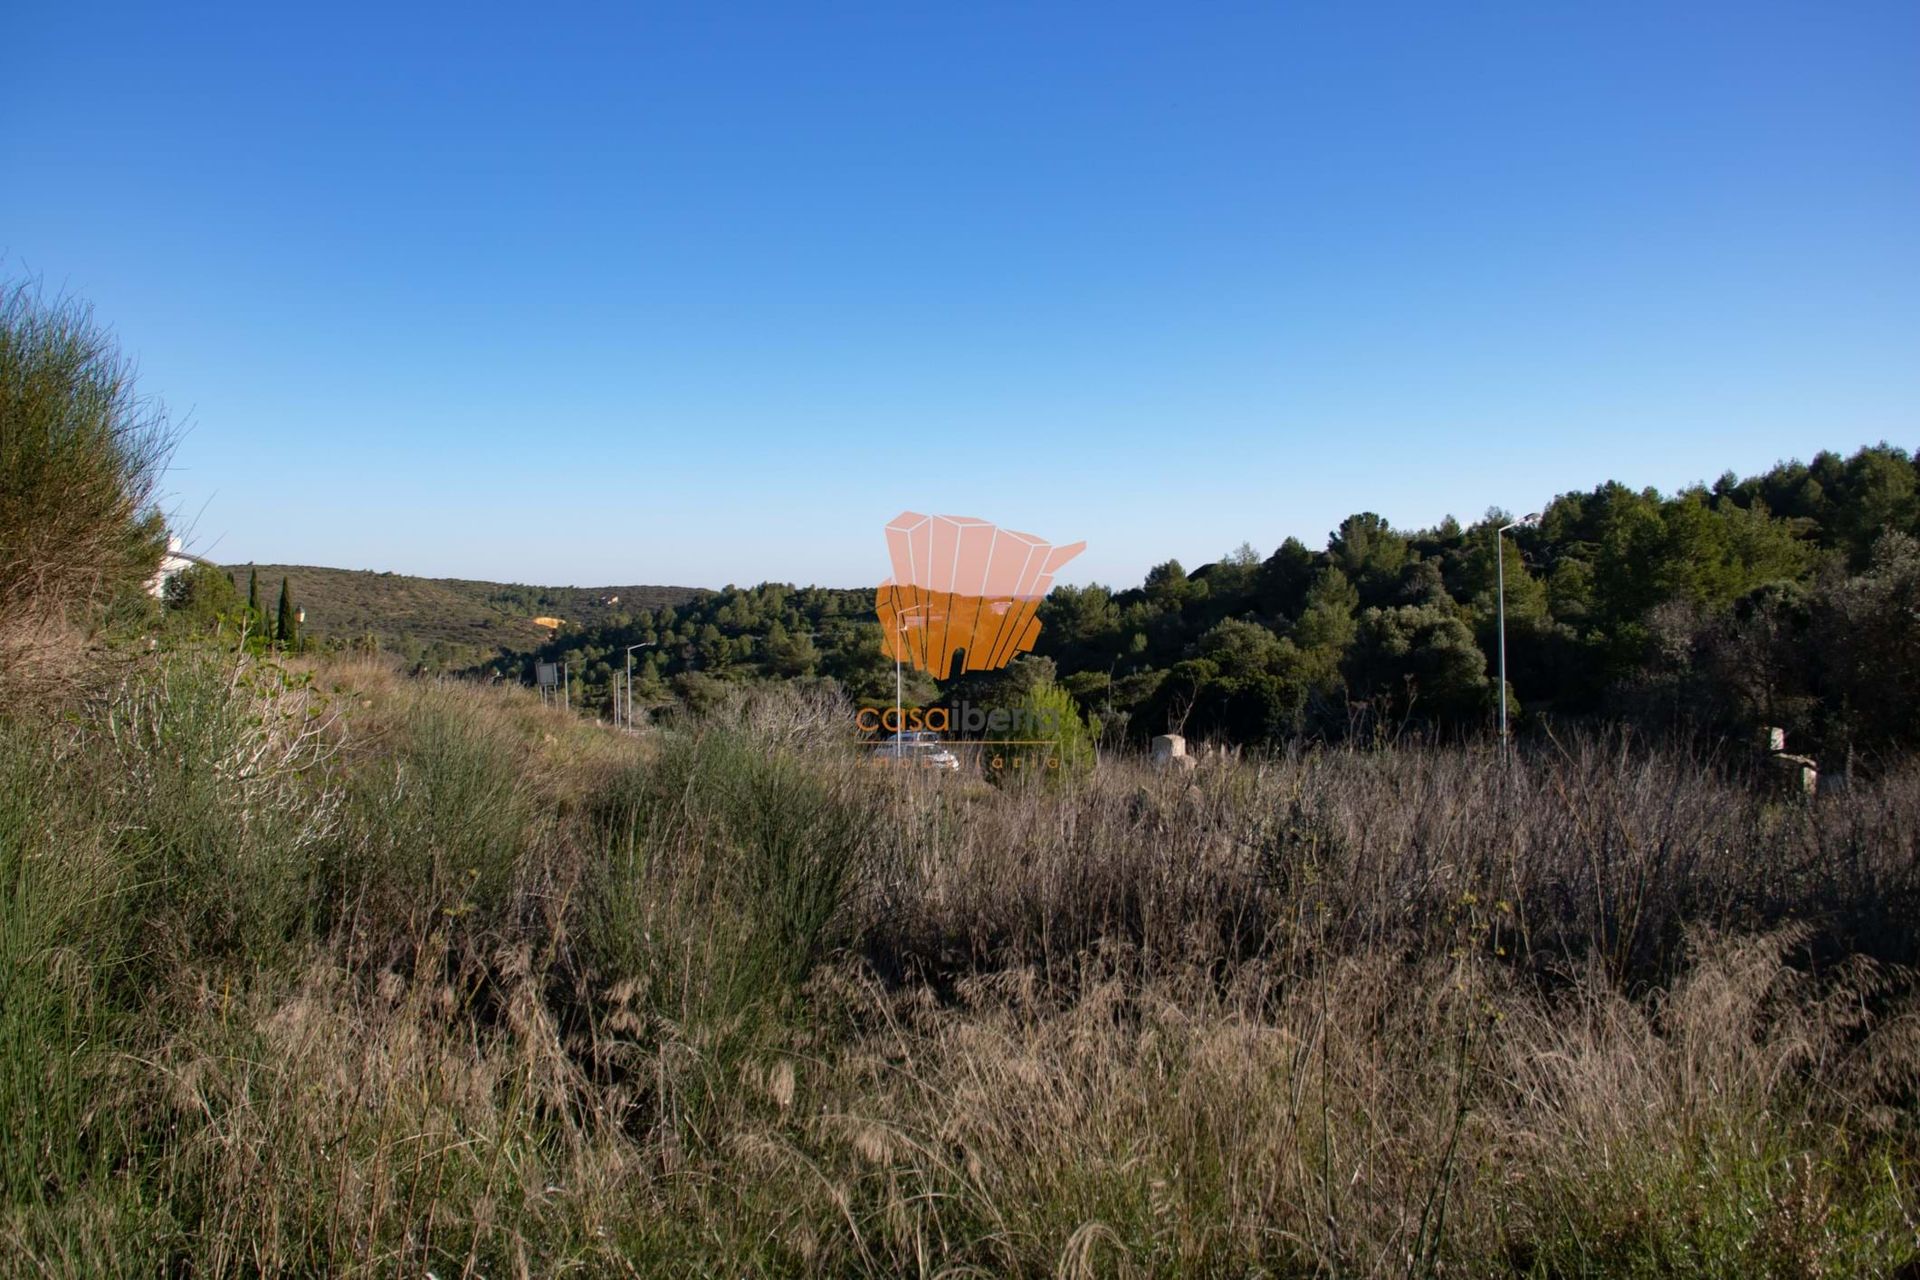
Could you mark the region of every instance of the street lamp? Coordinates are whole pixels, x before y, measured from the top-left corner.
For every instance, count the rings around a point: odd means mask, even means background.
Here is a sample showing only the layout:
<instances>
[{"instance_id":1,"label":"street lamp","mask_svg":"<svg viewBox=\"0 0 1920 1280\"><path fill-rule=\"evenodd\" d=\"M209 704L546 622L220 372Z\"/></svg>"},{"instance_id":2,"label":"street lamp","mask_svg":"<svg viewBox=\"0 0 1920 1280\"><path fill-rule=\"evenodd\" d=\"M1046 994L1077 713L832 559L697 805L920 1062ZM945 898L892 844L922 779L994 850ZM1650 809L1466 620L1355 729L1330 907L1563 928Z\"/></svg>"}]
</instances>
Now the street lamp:
<instances>
[{"instance_id":1,"label":"street lamp","mask_svg":"<svg viewBox=\"0 0 1920 1280\"><path fill-rule=\"evenodd\" d=\"M1496 533L1499 692L1499 732L1502 762L1506 763L1509 757L1508 716L1507 702L1508 698L1504 603L1504 534L1515 528L1536 526L1540 519L1539 513L1532 513L1499 528Z\"/></svg>"},{"instance_id":2,"label":"street lamp","mask_svg":"<svg viewBox=\"0 0 1920 1280\"><path fill-rule=\"evenodd\" d=\"M624 726L631 730L631 683L632 655L635 650L650 647L656 647L657 642L642 643L625 647L625 693Z\"/></svg>"},{"instance_id":3,"label":"street lamp","mask_svg":"<svg viewBox=\"0 0 1920 1280\"><path fill-rule=\"evenodd\" d=\"M903 745L902 736L904 728L902 657L906 641L902 638L895 644L896 672L896 719L894 723L895 751L899 751ZM907 628L907 615L926 609L927 605L918 605L901 610L897 616L897 632L903 638Z\"/></svg>"}]
</instances>

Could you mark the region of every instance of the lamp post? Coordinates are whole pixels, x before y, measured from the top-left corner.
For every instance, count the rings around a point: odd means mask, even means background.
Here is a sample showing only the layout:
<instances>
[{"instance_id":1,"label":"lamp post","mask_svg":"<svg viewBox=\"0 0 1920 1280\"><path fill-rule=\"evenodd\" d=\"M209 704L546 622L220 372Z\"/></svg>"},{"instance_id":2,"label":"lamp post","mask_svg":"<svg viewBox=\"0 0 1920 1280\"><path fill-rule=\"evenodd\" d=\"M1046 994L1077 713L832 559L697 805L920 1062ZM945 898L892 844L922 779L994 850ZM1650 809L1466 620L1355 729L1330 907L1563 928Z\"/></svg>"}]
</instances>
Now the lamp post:
<instances>
[{"instance_id":1,"label":"lamp post","mask_svg":"<svg viewBox=\"0 0 1920 1280\"><path fill-rule=\"evenodd\" d=\"M625 685L624 726L631 730L631 685L632 655L635 650L656 646L658 642L648 642L625 647Z\"/></svg>"},{"instance_id":2,"label":"lamp post","mask_svg":"<svg viewBox=\"0 0 1920 1280\"><path fill-rule=\"evenodd\" d=\"M902 657L905 641L901 637L894 647L896 663L896 717L894 728L896 754L903 745L901 738L904 728ZM907 627L906 615L924 610L926 605L910 607L899 612L896 630L899 636L904 637Z\"/></svg>"},{"instance_id":3,"label":"lamp post","mask_svg":"<svg viewBox=\"0 0 1920 1280\"><path fill-rule=\"evenodd\" d=\"M1499 686L1499 731L1502 764L1507 763L1509 756L1508 713L1507 701L1508 697L1504 601L1504 534L1515 528L1536 526L1540 518L1539 513L1532 513L1499 528L1496 532L1498 662Z\"/></svg>"}]
</instances>

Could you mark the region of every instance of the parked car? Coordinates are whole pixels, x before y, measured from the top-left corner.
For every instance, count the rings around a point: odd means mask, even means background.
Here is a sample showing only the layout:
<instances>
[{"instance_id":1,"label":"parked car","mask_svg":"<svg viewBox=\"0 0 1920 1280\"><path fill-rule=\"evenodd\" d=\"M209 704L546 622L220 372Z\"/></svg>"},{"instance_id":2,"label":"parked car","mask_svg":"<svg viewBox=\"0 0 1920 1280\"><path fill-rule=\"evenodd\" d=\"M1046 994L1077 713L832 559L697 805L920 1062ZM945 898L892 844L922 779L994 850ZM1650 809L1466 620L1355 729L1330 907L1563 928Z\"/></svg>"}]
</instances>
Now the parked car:
<instances>
[{"instance_id":1,"label":"parked car","mask_svg":"<svg viewBox=\"0 0 1920 1280\"><path fill-rule=\"evenodd\" d=\"M895 734L874 748L873 757L876 763L952 771L960 769L960 759L943 745L938 734L927 731L908 731Z\"/></svg>"}]
</instances>

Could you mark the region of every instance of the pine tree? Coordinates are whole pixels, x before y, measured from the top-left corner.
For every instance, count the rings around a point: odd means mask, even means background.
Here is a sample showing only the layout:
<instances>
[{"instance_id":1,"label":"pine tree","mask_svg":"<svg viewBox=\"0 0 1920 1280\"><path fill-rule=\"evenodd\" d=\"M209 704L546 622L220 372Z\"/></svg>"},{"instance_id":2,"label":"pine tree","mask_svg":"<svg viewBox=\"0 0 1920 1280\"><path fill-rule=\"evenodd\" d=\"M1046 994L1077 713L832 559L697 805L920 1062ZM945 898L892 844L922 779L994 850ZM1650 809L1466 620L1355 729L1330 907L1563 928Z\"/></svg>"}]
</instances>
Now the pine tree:
<instances>
[{"instance_id":1,"label":"pine tree","mask_svg":"<svg viewBox=\"0 0 1920 1280\"><path fill-rule=\"evenodd\" d=\"M286 651L293 652L297 647L298 641L296 616L287 579L283 577L278 603L276 635L279 642Z\"/></svg>"}]
</instances>

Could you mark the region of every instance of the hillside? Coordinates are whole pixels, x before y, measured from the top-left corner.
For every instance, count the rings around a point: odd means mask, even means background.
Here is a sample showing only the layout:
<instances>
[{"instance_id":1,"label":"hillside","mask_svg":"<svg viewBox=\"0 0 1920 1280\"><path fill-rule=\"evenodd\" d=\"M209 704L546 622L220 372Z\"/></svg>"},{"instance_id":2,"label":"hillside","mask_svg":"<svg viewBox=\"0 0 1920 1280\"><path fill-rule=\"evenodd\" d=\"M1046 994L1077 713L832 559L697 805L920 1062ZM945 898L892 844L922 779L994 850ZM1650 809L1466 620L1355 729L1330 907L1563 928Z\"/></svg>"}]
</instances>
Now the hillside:
<instances>
[{"instance_id":1,"label":"hillside","mask_svg":"<svg viewBox=\"0 0 1920 1280\"><path fill-rule=\"evenodd\" d=\"M1040 605L1034 653L1109 742L1171 732L1261 749L1301 740L1363 740L1377 731L1445 736L1491 730L1501 676L1524 728L1567 717L1629 722L1664 733L1683 720L1693 731L1745 744L1762 726L1787 730L1796 751L1836 761L1920 747L1920 635L1911 601L1920 598L1920 463L1905 449L1882 443L1844 457L1832 452L1664 495L1614 482L1539 498L1538 516L1406 529L1369 510L1348 516L1317 550L1292 537L1264 557L1249 544L1189 573L1177 560L1152 567L1137 586L1056 586ZM585 619L542 646L542 658L567 657L583 705L604 706L627 645L643 645L639 688L695 697L712 682L828 676L854 698L892 701L897 676L882 644L872 593L766 583L710 593L649 619L598 629ZM913 695L986 703L999 675L978 672Z\"/></svg>"},{"instance_id":2,"label":"hillside","mask_svg":"<svg viewBox=\"0 0 1920 1280\"><path fill-rule=\"evenodd\" d=\"M548 631L532 622L536 616L559 617L571 627L603 627L642 610L681 606L707 593L701 589L665 586L550 587L302 565L224 565L244 594L249 570L258 572L262 602L271 609L283 577L289 580L296 602L306 612L305 631L312 639L350 641L372 633L385 649L417 654L438 645L490 652L533 648L548 638Z\"/></svg>"}]
</instances>

